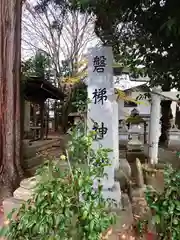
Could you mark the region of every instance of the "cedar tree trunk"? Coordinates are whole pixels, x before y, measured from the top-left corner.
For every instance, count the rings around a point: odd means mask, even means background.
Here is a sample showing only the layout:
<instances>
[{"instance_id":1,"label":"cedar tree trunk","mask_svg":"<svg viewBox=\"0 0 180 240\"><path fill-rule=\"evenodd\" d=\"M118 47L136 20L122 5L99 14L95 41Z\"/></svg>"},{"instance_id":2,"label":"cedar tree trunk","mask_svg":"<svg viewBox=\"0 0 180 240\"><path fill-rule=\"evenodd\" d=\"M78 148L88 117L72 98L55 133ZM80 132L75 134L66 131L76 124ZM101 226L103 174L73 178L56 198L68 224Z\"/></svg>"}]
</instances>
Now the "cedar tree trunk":
<instances>
[{"instance_id":1,"label":"cedar tree trunk","mask_svg":"<svg viewBox=\"0 0 180 240\"><path fill-rule=\"evenodd\" d=\"M22 177L21 158L21 147L20 124L20 89L21 43L21 0L0 0L0 187L0 197L1 199L5 197L10 196L14 190L19 184Z\"/></svg>"}]
</instances>

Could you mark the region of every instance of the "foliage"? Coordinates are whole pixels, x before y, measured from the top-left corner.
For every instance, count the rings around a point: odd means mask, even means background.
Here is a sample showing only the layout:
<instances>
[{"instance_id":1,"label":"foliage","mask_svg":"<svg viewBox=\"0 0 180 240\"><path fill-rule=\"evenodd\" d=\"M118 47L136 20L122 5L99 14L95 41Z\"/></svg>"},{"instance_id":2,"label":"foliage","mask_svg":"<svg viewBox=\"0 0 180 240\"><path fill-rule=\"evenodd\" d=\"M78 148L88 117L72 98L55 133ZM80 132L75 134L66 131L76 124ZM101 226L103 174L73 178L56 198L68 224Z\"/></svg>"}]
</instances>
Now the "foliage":
<instances>
[{"instance_id":1,"label":"foliage","mask_svg":"<svg viewBox=\"0 0 180 240\"><path fill-rule=\"evenodd\" d=\"M92 13L96 15L96 21L95 30L97 34L101 39L104 44L113 46L115 56L117 61L120 61L124 67L128 67L135 77L139 74L149 76L151 86L161 85L163 91L169 91L173 88L180 89L180 66L179 62L180 48L178 43L179 41L179 24L180 20L179 15L180 3L176 0L169 1L149 0L126 0L118 1L102 0L98 1L82 0L72 1L74 7L84 12ZM170 106L171 102L165 101L161 104L162 110L162 124L160 142L164 144L168 141L168 131L170 127L171 110Z\"/></svg>"},{"instance_id":2,"label":"foliage","mask_svg":"<svg viewBox=\"0 0 180 240\"><path fill-rule=\"evenodd\" d=\"M61 63L62 65L61 70L63 77L68 77L73 75L73 71L71 67L71 64L69 59L65 59L67 60L63 60Z\"/></svg>"},{"instance_id":3,"label":"foliage","mask_svg":"<svg viewBox=\"0 0 180 240\"><path fill-rule=\"evenodd\" d=\"M148 231L147 230L148 220L144 219L143 220L139 220L137 224L137 231L140 236L143 236L144 233Z\"/></svg>"},{"instance_id":4,"label":"foliage","mask_svg":"<svg viewBox=\"0 0 180 240\"><path fill-rule=\"evenodd\" d=\"M179 16L180 2L176 0L169 1L145 0L142 1L138 0L124 0L120 1L116 0L115 1L105 0L94 1L88 0L72 0L73 6L84 11L95 14L97 19L95 29L96 33L100 37L104 44L109 44L113 46L116 58L123 62L124 66L129 67L133 70L140 65L145 67L140 69L144 74L148 74L151 78L151 83L154 85L159 84L172 85L169 87L178 87L179 83L178 79L180 74L179 59L180 48L178 43L179 35L179 24L180 20Z\"/></svg>"},{"instance_id":5,"label":"foliage","mask_svg":"<svg viewBox=\"0 0 180 240\"><path fill-rule=\"evenodd\" d=\"M150 76L152 85L156 85L161 84L164 91L168 91L174 87L180 88L179 78L180 74L179 57L180 53L179 40L179 27L178 23L180 22L179 13L180 3L176 0L169 1L145 0L141 1L137 0L125 0L119 1L101 0L97 1L85 0L70 0L65 2L69 4L68 6L96 16L95 32L101 39L104 44L112 45L113 47L116 59L120 62L123 67L128 67L135 76L139 74ZM42 5L48 2L53 2L59 5L63 2L59 0L41 0ZM141 69L136 67L141 66Z\"/></svg>"},{"instance_id":6,"label":"foliage","mask_svg":"<svg viewBox=\"0 0 180 240\"><path fill-rule=\"evenodd\" d=\"M40 77L45 78L48 72L49 64L50 66L49 58L45 55L40 52L37 52L35 55L22 63L22 73L24 77Z\"/></svg>"},{"instance_id":7,"label":"foliage","mask_svg":"<svg viewBox=\"0 0 180 240\"><path fill-rule=\"evenodd\" d=\"M109 165L108 154L110 150L104 149L100 147L96 153L91 148L94 132L91 132L87 135L85 134L82 125L80 129L78 126L72 131L68 150L66 155L61 156L61 160L67 160L67 166L62 170L62 163L59 161L48 161L38 172L40 179L36 187L33 199L28 201L28 203L23 205L19 211L16 220L11 220L8 228L6 231L6 238L14 240L37 239L46 240L57 240L61 239L68 240L77 240L82 239L96 240L101 239L101 234L109 228L114 221L114 215L109 213L108 210L109 203L103 199L102 192L102 187L99 183L97 190L93 188L94 178L104 177L104 167ZM87 160L87 153L90 153L90 156ZM85 167L79 166L83 163Z\"/></svg>"},{"instance_id":8,"label":"foliage","mask_svg":"<svg viewBox=\"0 0 180 240\"><path fill-rule=\"evenodd\" d=\"M43 0L33 1L27 0L25 3L25 11L23 11L22 34L22 40L27 50L33 51L40 50L43 52L47 53L51 61L52 67L57 79L63 76L72 76L77 70L77 63L83 58L83 54L89 43L93 41L95 36L93 32L94 21L93 17L88 14L82 14L74 9L70 8L70 4L69 0L61 0L58 5L51 1Z\"/></svg>"},{"instance_id":9,"label":"foliage","mask_svg":"<svg viewBox=\"0 0 180 240\"><path fill-rule=\"evenodd\" d=\"M72 109L72 112L83 112L87 111L88 99L87 93L87 89L86 87L84 88L80 88L76 89L74 94L74 98L72 98L72 105L74 109Z\"/></svg>"},{"instance_id":10,"label":"foliage","mask_svg":"<svg viewBox=\"0 0 180 240\"><path fill-rule=\"evenodd\" d=\"M146 196L147 202L153 214L153 222L155 225L158 231L160 238L161 239L165 240L166 239L179 240L180 238L180 200L180 171L176 170L169 166L164 172L164 185L165 183L164 191L161 193L156 192L151 189L147 189Z\"/></svg>"},{"instance_id":11,"label":"foliage","mask_svg":"<svg viewBox=\"0 0 180 240\"><path fill-rule=\"evenodd\" d=\"M145 121L142 117L138 115L139 116L131 116L126 119L126 123L136 124L145 123Z\"/></svg>"},{"instance_id":12,"label":"foliage","mask_svg":"<svg viewBox=\"0 0 180 240\"><path fill-rule=\"evenodd\" d=\"M180 54L179 37L179 26L180 18L179 16L180 2L176 0L168 0L164 1L156 0L120 0L122 1L116 0L112 1L108 0L68 0L69 7L93 14L96 16L95 32L101 39L104 45L112 45L113 47L116 60L120 62L122 66L130 69L135 78L138 74L150 76L151 85L161 85L163 91L170 91L170 89L175 88L180 89L180 69L179 58ZM167 100L162 106L162 135L160 140L165 143L168 139L167 130L169 129L170 111L170 105ZM60 6L62 1L58 0L41 0L42 4L49 2L53 2Z\"/></svg>"},{"instance_id":13,"label":"foliage","mask_svg":"<svg viewBox=\"0 0 180 240\"><path fill-rule=\"evenodd\" d=\"M71 90L72 92L70 102L68 105L71 105L70 111L73 112L83 112L87 111L88 97L87 91L87 87L85 83L83 82L86 77L87 79L87 70L86 72L87 67L87 63L86 59L81 60L83 61L78 62L76 68L81 70L76 73L72 73L74 72L67 68L69 67L68 61L64 61L63 65L64 67L64 73L62 81L64 83L71 86Z\"/></svg>"}]
</instances>

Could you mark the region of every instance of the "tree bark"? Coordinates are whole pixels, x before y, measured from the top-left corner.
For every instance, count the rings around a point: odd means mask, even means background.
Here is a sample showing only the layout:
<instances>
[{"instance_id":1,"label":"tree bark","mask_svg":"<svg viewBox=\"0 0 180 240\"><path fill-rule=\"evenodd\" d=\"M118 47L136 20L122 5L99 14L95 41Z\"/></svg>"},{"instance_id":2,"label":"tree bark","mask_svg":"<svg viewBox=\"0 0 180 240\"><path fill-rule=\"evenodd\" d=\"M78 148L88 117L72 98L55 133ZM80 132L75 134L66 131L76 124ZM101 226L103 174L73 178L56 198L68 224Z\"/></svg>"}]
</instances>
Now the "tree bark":
<instances>
[{"instance_id":1,"label":"tree bark","mask_svg":"<svg viewBox=\"0 0 180 240\"><path fill-rule=\"evenodd\" d=\"M161 135L159 140L161 145L167 145L167 144L169 140L168 136L168 132L171 126L171 122L170 121L172 118L171 101L169 101L165 100L167 101L162 101L161 104L162 117L161 118Z\"/></svg>"},{"instance_id":2,"label":"tree bark","mask_svg":"<svg viewBox=\"0 0 180 240\"><path fill-rule=\"evenodd\" d=\"M73 89L72 87L65 84L66 85L62 86L63 88L63 92L65 92L66 96L66 97L63 102L62 107L61 121L62 125L62 130L64 134L67 132L68 128L68 118L70 111L71 105L71 101Z\"/></svg>"},{"instance_id":3,"label":"tree bark","mask_svg":"<svg viewBox=\"0 0 180 240\"><path fill-rule=\"evenodd\" d=\"M57 101L58 100L55 100L54 107L54 132L57 132L58 131L59 119L57 111L59 105Z\"/></svg>"},{"instance_id":4,"label":"tree bark","mask_svg":"<svg viewBox=\"0 0 180 240\"><path fill-rule=\"evenodd\" d=\"M1 0L0 3L0 72L0 187L0 197L3 198L11 195L14 190L18 185L23 175L23 172L21 166L21 147L20 124L20 83L21 49L21 12L22 8L21 4L21 0Z\"/></svg>"},{"instance_id":5,"label":"tree bark","mask_svg":"<svg viewBox=\"0 0 180 240\"><path fill-rule=\"evenodd\" d=\"M176 107L176 114L175 125L177 125L177 128L180 129L180 114L179 107Z\"/></svg>"},{"instance_id":6,"label":"tree bark","mask_svg":"<svg viewBox=\"0 0 180 240\"><path fill-rule=\"evenodd\" d=\"M45 138L48 139L49 129L49 99L47 102L46 118L46 122L45 131Z\"/></svg>"},{"instance_id":7,"label":"tree bark","mask_svg":"<svg viewBox=\"0 0 180 240\"><path fill-rule=\"evenodd\" d=\"M44 115L45 111L45 103L43 102L41 103L40 104L40 122L41 126L40 133L40 140L44 140L44 136L45 128L44 124L45 120L44 122L44 117L45 113Z\"/></svg>"},{"instance_id":8,"label":"tree bark","mask_svg":"<svg viewBox=\"0 0 180 240\"><path fill-rule=\"evenodd\" d=\"M162 102L161 100L161 110L162 116L160 120L161 120L161 135L159 139L160 146L161 145L167 146L167 145L169 141L168 132L171 126L171 124L170 120L173 118L172 113L171 105L172 101L167 100L163 100ZM165 83L162 87L162 90L165 91L170 91L171 89L171 81L169 79L165 79L166 82Z\"/></svg>"}]
</instances>

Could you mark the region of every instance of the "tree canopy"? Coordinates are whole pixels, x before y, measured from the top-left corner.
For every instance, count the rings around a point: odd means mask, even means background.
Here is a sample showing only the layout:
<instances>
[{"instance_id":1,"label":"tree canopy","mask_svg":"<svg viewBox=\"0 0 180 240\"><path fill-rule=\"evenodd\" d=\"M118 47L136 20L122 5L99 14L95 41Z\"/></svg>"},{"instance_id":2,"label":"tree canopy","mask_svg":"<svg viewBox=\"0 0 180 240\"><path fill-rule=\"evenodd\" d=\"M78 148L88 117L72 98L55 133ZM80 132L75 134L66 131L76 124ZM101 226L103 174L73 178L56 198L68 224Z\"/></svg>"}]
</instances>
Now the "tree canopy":
<instances>
[{"instance_id":1,"label":"tree canopy","mask_svg":"<svg viewBox=\"0 0 180 240\"><path fill-rule=\"evenodd\" d=\"M88 46L95 39L94 28L94 18L87 13L83 14L79 11L70 7L70 1L60 1L58 5L53 1L35 0L36 1L26 0L24 5L24 9L22 19L22 47L24 56L34 55L37 51L43 53L48 56L51 63L51 67L53 71L57 78L59 78L65 75L75 75L77 71L77 64L84 58L84 54L85 50ZM57 81L55 85L58 85Z\"/></svg>"},{"instance_id":2,"label":"tree canopy","mask_svg":"<svg viewBox=\"0 0 180 240\"><path fill-rule=\"evenodd\" d=\"M71 8L94 15L96 19L95 26L95 31L97 35L102 41L104 45L111 45L113 48L116 61L121 63L125 67L129 68L133 72L141 73L150 77L152 86L157 85L161 85L163 91L169 91L173 88L180 90L180 47L179 43L180 37L180 18L179 14L180 6L180 2L176 0L111 0L41 0L40 5L44 11L49 3L53 2L60 6L66 3L68 8ZM162 129L169 129L169 121L171 114L171 101L162 101ZM141 66L140 70L137 71L137 67Z\"/></svg>"},{"instance_id":3,"label":"tree canopy","mask_svg":"<svg viewBox=\"0 0 180 240\"><path fill-rule=\"evenodd\" d=\"M87 11L96 15L96 24L95 28L96 34L100 37L104 44L109 44L113 46L115 55L117 59L120 58L124 61L126 65L131 65L132 68L136 65L144 65L147 73L153 79L152 84L157 84L162 83L163 78L164 88L175 87L180 88L179 76L180 74L180 48L179 44L180 32L180 17L179 13L180 7L180 2L176 0L120 0L122 1L116 0L113 1L109 0L100 0L96 1L86 0L73 1L74 6L82 11Z\"/></svg>"},{"instance_id":4,"label":"tree canopy","mask_svg":"<svg viewBox=\"0 0 180 240\"><path fill-rule=\"evenodd\" d=\"M50 64L50 61L48 56L43 53L39 52L36 52L36 54L28 59L26 61L22 62L22 72L23 76L28 77L32 77L32 76L45 78L48 73L49 68Z\"/></svg>"},{"instance_id":5,"label":"tree canopy","mask_svg":"<svg viewBox=\"0 0 180 240\"><path fill-rule=\"evenodd\" d=\"M173 87L180 88L179 76L180 74L180 48L179 44L180 28L180 15L179 17L180 3L178 0L115 0L114 1L108 0L51 0L40 0L41 4L38 6L45 8L49 2L54 2L58 5L62 5L66 4L67 7L74 8L83 12L87 12L96 16L95 32L101 39L104 44L112 45L113 47L116 59L123 61L125 66L129 66L133 69L138 65L144 65L143 72L147 73L153 79L152 84L155 85L163 82L163 88L168 90Z\"/></svg>"}]
</instances>

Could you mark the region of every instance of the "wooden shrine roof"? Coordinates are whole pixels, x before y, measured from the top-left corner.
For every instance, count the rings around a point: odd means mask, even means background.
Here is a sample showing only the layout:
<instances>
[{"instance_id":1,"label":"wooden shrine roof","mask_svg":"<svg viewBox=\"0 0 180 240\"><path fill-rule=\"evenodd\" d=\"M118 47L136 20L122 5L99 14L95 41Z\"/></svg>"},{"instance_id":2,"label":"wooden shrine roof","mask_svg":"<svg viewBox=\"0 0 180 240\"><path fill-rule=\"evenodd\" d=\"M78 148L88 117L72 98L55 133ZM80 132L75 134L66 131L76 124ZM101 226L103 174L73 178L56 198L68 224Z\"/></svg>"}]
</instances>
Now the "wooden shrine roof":
<instances>
[{"instance_id":1,"label":"wooden shrine roof","mask_svg":"<svg viewBox=\"0 0 180 240\"><path fill-rule=\"evenodd\" d=\"M61 89L57 88L54 86L49 82L48 81L38 77L31 77L27 79L24 85L24 87L23 91L26 99L30 101L36 102L36 103L44 101L49 98L52 99L59 100L63 100L65 96Z\"/></svg>"}]
</instances>

